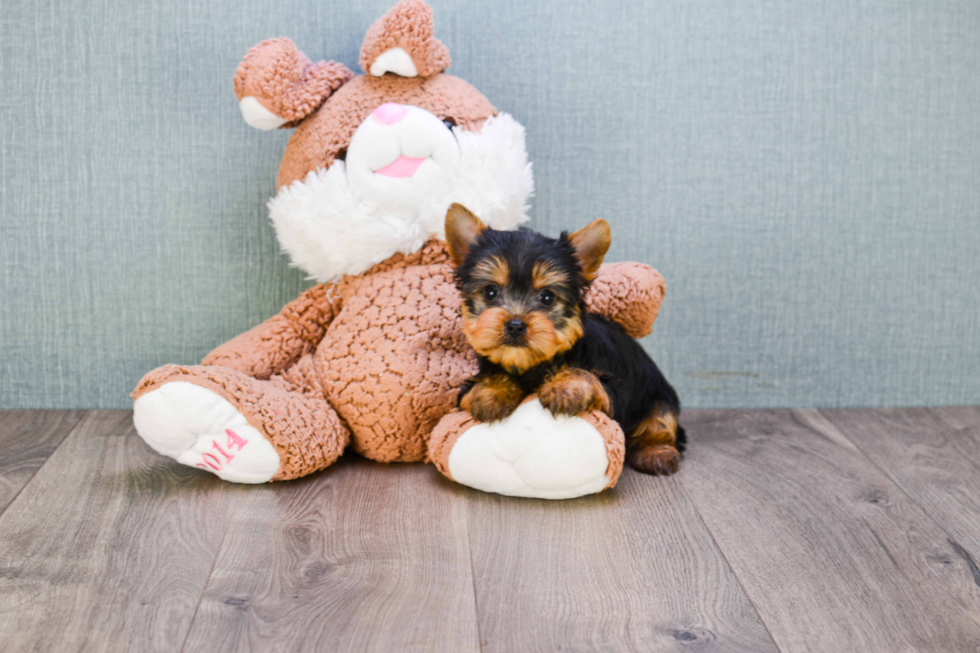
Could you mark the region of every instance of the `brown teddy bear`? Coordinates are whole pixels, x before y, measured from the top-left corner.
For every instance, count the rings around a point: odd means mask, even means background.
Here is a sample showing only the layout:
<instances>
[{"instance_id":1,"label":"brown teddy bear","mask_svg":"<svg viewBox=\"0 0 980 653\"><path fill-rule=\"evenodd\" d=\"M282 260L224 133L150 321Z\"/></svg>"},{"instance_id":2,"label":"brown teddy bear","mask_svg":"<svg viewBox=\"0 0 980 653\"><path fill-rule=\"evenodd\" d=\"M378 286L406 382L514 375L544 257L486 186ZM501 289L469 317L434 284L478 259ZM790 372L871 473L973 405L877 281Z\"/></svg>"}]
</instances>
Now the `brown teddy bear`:
<instances>
[{"instance_id":1,"label":"brown teddy bear","mask_svg":"<svg viewBox=\"0 0 980 653\"><path fill-rule=\"evenodd\" d=\"M278 193L268 204L277 236L294 263L319 282L265 322L213 350L199 366L166 365L149 372L134 389L134 420L138 433L156 451L234 482L253 483L298 478L331 465L349 444L364 457L383 462L433 461L441 472L459 482L491 492L559 499L596 492L615 484L623 466L623 435L616 424L602 413L555 418L532 399L501 423L480 424L455 408L459 385L475 371L475 358L461 332L460 305L444 241L444 217L451 202L463 203L496 229L512 229L524 221L533 183L521 126L466 82L441 72L451 63L446 47L433 37L432 10L421 0L403 0L369 29L359 59L366 74L356 77L338 62L311 63L288 39L270 39L251 49L239 66L233 83L245 121L258 128L296 127L279 168ZM664 294L664 279L650 267L635 263L604 264L587 298L593 309L623 324L635 338L649 334Z\"/></svg>"}]
</instances>

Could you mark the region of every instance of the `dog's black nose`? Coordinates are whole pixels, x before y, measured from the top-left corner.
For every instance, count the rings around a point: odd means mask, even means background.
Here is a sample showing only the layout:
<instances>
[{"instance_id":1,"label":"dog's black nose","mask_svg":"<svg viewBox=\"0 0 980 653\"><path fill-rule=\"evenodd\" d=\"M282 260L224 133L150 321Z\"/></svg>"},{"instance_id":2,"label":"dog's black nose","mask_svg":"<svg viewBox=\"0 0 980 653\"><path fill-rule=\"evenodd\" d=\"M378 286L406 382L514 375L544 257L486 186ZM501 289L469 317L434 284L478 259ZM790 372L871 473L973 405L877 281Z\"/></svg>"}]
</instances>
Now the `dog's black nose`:
<instances>
[{"instance_id":1,"label":"dog's black nose","mask_svg":"<svg viewBox=\"0 0 980 653\"><path fill-rule=\"evenodd\" d=\"M510 338L515 339L523 337L527 330L527 325L524 320L517 318L506 321L505 327L506 333Z\"/></svg>"}]
</instances>

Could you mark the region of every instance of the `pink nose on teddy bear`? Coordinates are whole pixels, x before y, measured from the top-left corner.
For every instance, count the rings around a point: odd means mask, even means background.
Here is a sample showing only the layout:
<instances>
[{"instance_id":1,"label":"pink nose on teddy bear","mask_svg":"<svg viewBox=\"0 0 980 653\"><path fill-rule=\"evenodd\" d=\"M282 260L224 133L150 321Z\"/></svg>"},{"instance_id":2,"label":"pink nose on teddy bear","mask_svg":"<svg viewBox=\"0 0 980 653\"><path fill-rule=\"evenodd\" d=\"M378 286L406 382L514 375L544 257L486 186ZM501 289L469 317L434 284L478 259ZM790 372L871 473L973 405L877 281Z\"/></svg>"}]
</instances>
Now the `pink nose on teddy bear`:
<instances>
[{"instance_id":1,"label":"pink nose on teddy bear","mask_svg":"<svg viewBox=\"0 0 980 653\"><path fill-rule=\"evenodd\" d=\"M386 103L379 106L372 114L374 120L381 124L390 126L399 123L407 114L407 108L402 105L394 103Z\"/></svg>"}]
</instances>

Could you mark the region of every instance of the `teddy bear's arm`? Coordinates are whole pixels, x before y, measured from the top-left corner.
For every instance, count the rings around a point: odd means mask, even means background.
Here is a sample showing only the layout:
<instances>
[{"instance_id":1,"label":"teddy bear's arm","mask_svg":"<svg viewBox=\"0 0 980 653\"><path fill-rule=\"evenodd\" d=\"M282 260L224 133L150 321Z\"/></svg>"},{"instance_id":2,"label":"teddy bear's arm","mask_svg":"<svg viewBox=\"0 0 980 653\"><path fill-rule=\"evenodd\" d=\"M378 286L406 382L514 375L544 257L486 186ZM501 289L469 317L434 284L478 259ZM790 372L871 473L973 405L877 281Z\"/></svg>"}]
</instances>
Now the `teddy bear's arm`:
<instances>
[{"instance_id":1,"label":"teddy bear's arm","mask_svg":"<svg viewBox=\"0 0 980 653\"><path fill-rule=\"evenodd\" d=\"M596 312L622 325L630 336L638 339L650 334L665 294L666 286L663 277L654 269L644 264L633 262L619 262L602 265L596 278L592 283L586 298L586 303L590 311Z\"/></svg>"},{"instance_id":2,"label":"teddy bear's arm","mask_svg":"<svg viewBox=\"0 0 980 653\"><path fill-rule=\"evenodd\" d=\"M276 315L248 331L217 347L204 358L202 365L216 365L231 368L258 379L266 379L284 370L305 354L314 350L324 336L327 327L339 310L341 297L335 284L320 284L306 291L298 298L289 303Z\"/></svg>"}]
</instances>

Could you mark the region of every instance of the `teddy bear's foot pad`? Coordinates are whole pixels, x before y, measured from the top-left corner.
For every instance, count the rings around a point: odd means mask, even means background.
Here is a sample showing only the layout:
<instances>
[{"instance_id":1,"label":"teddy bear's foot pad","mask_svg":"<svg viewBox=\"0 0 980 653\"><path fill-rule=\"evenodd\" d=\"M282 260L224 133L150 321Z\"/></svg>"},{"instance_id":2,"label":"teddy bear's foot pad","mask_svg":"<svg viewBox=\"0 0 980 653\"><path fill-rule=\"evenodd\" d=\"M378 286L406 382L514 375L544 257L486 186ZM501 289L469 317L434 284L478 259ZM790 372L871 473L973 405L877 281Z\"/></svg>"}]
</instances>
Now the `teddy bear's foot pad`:
<instances>
[{"instance_id":1,"label":"teddy bear's foot pad","mask_svg":"<svg viewBox=\"0 0 980 653\"><path fill-rule=\"evenodd\" d=\"M183 464L206 470L227 481L242 483L262 483L270 481L280 468L280 458L272 444L228 401L210 390L189 382L178 381L165 384L139 397L134 404L134 422L137 432L152 449Z\"/></svg>"},{"instance_id":2,"label":"teddy bear's foot pad","mask_svg":"<svg viewBox=\"0 0 980 653\"><path fill-rule=\"evenodd\" d=\"M579 417L553 417L536 398L523 404L510 416L498 422L476 424L460 436L449 455L448 466L452 478L459 483L485 491L506 495L550 499L565 499L596 493L610 485L606 472L610 464L603 438L593 425Z\"/></svg>"}]
</instances>

